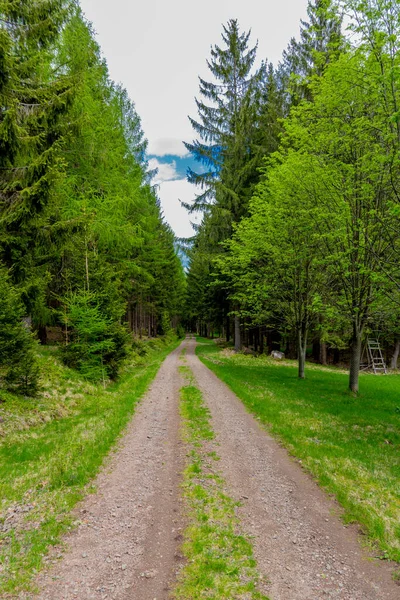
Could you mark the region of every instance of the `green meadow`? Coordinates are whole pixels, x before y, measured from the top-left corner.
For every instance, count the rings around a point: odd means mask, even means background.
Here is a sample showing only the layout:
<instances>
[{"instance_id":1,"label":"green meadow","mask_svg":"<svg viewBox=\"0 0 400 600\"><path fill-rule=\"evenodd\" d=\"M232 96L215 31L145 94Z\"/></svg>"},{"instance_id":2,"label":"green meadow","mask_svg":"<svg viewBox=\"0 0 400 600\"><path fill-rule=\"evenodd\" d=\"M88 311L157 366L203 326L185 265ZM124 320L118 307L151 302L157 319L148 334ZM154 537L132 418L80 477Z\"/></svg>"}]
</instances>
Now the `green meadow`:
<instances>
[{"instance_id":1,"label":"green meadow","mask_svg":"<svg viewBox=\"0 0 400 600\"><path fill-rule=\"evenodd\" d=\"M344 509L343 519L347 523L358 522L366 535L363 539L371 545L377 556L400 562L400 375L377 376L363 373L360 377L360 393L357 398L348 391L348 374L337 370L307 364L305 381L297 379L297 363L289 361L276 362L267 357L251 357L218 348L214 342L200 339L202 343L197 348L198 357L222 380L229 386L268 430L275 437L288 449L327 491L335 496Z\"/></svg>"}]
</instances>

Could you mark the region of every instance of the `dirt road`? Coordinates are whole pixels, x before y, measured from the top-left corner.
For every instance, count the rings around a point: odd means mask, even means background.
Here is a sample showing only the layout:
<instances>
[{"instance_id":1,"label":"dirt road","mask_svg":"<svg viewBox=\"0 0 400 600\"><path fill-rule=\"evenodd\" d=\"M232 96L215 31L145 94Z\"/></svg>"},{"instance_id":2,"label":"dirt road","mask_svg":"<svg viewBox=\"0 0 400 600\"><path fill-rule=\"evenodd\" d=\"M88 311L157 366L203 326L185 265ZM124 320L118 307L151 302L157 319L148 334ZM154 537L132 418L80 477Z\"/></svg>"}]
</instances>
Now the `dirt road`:
<instances>
[{"instance_id":1,"label":"dirt road","mask_svg":"<svg viewBox=\"0 0 400 600\"><path fill-rule=\"evenodd\" d=\"M400 600L400 588L393 582L387 565L370 561L360 545L354 528L345 528L337 516L338 508L263 429L228 388L196 358L194 340L186 340L164 363L138 410L119 448L96 482L98 490L81 504L76 514L81 524L67 538L68 549L60 559L53 556L53 567L38 578L40 600L102 599L125 600L167 600L181 561L180 546L185 525L180 486L185 459L185 448L179 434L179 390L182 384L178 369L182 349L187 348L186 360L211 411L213 428L218 442L219 468L227 483L229 495L242 502L238 512L243 530L252 540L259 571L269 582L267 590L271 600L322 600L329 598L344 600ZM20 599L33 596L21 594Z\"/></svg>"}]
</instances>

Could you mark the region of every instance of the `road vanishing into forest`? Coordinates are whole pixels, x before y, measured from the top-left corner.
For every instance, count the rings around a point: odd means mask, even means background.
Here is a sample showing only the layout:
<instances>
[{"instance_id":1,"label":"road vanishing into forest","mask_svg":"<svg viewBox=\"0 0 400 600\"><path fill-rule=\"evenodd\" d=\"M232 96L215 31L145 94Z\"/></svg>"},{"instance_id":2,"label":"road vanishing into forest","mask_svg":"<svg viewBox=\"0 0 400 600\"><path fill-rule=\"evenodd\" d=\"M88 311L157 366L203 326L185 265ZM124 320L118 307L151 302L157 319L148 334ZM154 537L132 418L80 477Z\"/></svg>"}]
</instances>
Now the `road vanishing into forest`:
<instances>
[{"instance_id":1,"label":"road vanishing into forest","mask_svg":"<svg viewBox=\"0 0 400 600\"><path fill-rule=\"evenodd\" d=\"M185 562L182 552L182 543L189 518L182 495L182 473L187 462L188 449L181 434L180 391L184 383L180 367L183 363L190 369L211 413L216 450L220 458L216 467L225 480L227 494L241 503L237 510L241 529L252 545L260 579L258 590L272 600L400 600L400 589L392 579L389 564L371 560L366 550L361 547L356 526L345 527L340 519L340 508L267 433L236 397L195 355L196 341L188 338L165 361L139 407L116 451L111 455L96 482L97 491L86 498L75 511L76 528L67 536L65 553L56 548L49 557L50 568L42 572L36 581L40 594L22 593L19 599L38 598L42 600L102 599L125 600L166 600L172 596L176 580ZM213 598L212 590L200 597ZM239 596L244 599L254 597L250 595Z\"/></svg>"}]
</instances>

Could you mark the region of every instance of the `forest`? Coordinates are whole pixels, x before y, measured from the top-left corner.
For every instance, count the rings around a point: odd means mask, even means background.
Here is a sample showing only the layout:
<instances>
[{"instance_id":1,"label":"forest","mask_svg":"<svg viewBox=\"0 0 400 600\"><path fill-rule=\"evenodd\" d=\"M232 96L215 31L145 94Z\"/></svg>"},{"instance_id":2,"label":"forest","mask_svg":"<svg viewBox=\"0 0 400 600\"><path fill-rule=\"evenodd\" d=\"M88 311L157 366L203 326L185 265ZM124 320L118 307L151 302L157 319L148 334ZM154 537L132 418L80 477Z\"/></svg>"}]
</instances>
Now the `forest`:
<instances>
[{"instance_id":1,"label":"forest","mask_svg":"<svg viewBox=\"0 0 400 600\"><path fill-rule=\"evenodd\" d=\"M134 337L153 337L177 328L233 341L235 349L260 353L278 350L298 361L299 378L305 378L307 357L319 363L349 365L349 387L356 394L363 346L368 336L379 339L387 365L396 370L400 349L400 273L399 269L400 181L399 3L383 0L317 0L308 4L308 20L301 23L299 39L291 39L278 66L257 57L257 45L233 18L222 27L222 43L211 48L209 80L199 79L198 115L190 118L195 138L185 146L198 163L198 171L188 170L188 180L199 188L194 202L185 205L189 212L200 212L203 218L192 239L178 240L164 219L146 154L147 144L136 109L124 88L111 80L92 29L75 0L48 0L41 2L0 2L0 296L0 364L2 387L34 395L40 374L36 357L38 344L57 343L64 363L92 381L115 379ZM186 273L181 263L182 246L190 261Z\"/></svg>"},{"instance_id":2,"label":"forest","mask_svg":"<svg viewBox=\"0 0 400 600\"><path fill-rule=\"evenodd\" d=\"M198 212L193 238L178 238L165 219L142 121L126 89L112 80L93 28L76 0L0 0L0 596L6 598L100 599L129 598L296 600L327 597L397 600L400 578L400 408L399 403L400 287L400 0L310 0L298 37L290 40L278 65L259 55L258 42L233 18L226 21L207 61L209 77L200 78L196 114L189 117L194 139L185 141L193 199L183 204L190 216ZM362 372L371 360L371 348L380 347L379 376Z\"/></svg>"},{"instance_id":3,"label":"forest","mask_svg":"<svg viewBox=\"0 0 400 600\"><path fill-rule=\"evenodd\" d=\"M209 60L210 82L200 79L198 115L191 120L196 138L185 145L199 163L198 172L189 172L189 178L200 190L189 210L204 212L203 221L189 245L190 262L187 310L188 326L210 336L215 333L234 342L237 351L244 347L256 352L283 350L288 358L298 358L299 377L304 379L307 348L315 362L350 365L349 388L356 393L363 345L368 336L379 339L388 363L396 369L400 346L400 273L399 269L400 231L400 111L400 11L398 2L379 0L317 0L308 4L308 20L302 22L299 40L291 39L277 67L265 60L257 61L257 43L251 41L251 32L243 32L235 19L223 27L222 44L213 46Z\"/></svg>"},{"instance_id":4,"label":"forest","mask_svg":"<svg viewBox=\"0 0 400 600\"><path fill-rule=\"evenodd\" d=\"M78 2L67 0L17 2L8 0L0 3L0 364L2 386L27 395L35 393L40 375L37 358L38 343L58 343L65 364L77 369L86 378L93 381L115 379L132 339L132 331L136 336L166 334L176 323L185 288L185 280L173 233L163 218L146 157L146 142L136 110L125 89L111 80L90 24L83 18Z\"/></svg>"}]
</instances>

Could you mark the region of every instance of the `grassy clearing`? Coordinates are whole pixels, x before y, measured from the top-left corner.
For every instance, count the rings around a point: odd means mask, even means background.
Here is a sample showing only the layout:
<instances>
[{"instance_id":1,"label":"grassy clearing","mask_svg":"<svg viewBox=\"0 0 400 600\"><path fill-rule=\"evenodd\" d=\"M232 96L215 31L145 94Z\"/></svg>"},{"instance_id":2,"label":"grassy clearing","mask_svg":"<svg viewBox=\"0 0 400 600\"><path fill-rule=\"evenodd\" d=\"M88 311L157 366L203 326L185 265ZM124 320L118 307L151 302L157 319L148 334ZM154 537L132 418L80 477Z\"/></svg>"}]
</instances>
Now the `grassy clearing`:
<instances>
[{"instance_id":1,"label":"grassy clearing","mask_svg":"<svg viewBox=\"0 0 400 600\"><path fill-rule=\"evenodd\" d=\"M347 374L317 367L308 370L306 380L298 380L295 362L283 365L266 357L256 358L220 351L213 342L202 340L202 344L197 349L198 357L242 399L247 408L266 425L317 479L322 486L335 495L345 509L344 519L348 522L359 522L381 557L400 561L400 375L385 376L360 375L361 394L356 398L347 391Z\"/></svg>"},{"instance_id":2,"label":"grassy clearing","mask_svg":"<svg viewBox=\"0 0 400 600\"><path fill-rule=\"evenodd\" d=\"M203 402L200 391L195 386L191 377L190 369L182 366L181 370L188 380L188 384L181 391L181 413L183 421L184 438L190 449L189 462L184 474L184 496L188 506L190 524L186 531L183 549L187 562L180 574L178 584L173 596L177 600L208 598L215 600L229 599L254 600L268 600L256 589L259 581L251 545L248 540L239 533L239 524L235 512L237 504L224 492L225 484L223 479L216 469L216 463L219 459L213 447L214 434L210 425L210 414Z\"/></svg>"},{"instance_id":3,"label":"grassy clearing","mask_svg":"<svg viewBox=\"0 0 400 600\"><path fill-rule=\"evenodd\" d=\"M146 349L141 348L141 355L133 354L119 381L106 389L84 382L77 373L62 366L57 359L56 349L43 349L40 361L46 375L38 399L28 399L1 393L0 420L0 596L17 593L20 589L30 589L31 578L42 566L49 547L59 543L61 535L73 526L70 513L75 504L92 489L88 485L98 471L105 456L113 446L134 412L135 406L156 374L161 363L171 350L178 345L178 340L152 341Z\"/></svg>"}]
</instances>

